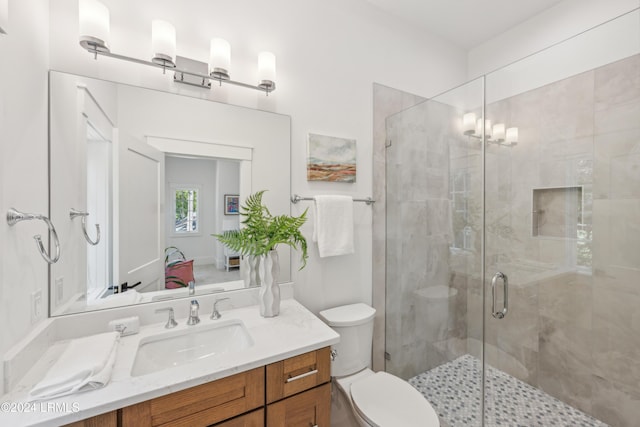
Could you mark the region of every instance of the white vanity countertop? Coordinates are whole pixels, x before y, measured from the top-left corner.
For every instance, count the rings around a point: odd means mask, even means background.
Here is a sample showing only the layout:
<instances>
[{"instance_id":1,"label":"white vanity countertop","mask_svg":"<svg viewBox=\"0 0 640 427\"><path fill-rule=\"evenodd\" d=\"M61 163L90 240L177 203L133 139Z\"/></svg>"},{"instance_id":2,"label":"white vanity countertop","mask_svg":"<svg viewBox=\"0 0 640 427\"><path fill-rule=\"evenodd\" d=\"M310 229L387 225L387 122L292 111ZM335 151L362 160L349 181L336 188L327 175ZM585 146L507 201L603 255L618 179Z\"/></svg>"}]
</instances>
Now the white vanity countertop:
<instances>
[{"instance_id":1,"label":"white vanity countertop","mask_svg":"<svg viewBox=\"0 0 640 427\"><path fill-rule=\"evenodd\" d=\"M239 352L223 354L209 360L201 360L185 366L179 366L142 376L132 377L131 372L139 342L145 337L166 332L164 322L141 327L139 334L121 337L110 383L104 388L41 402L28 403L28 392L44 375L69 342L60 342L49 348L13 391L1 397L0 425L17 426L58 426L87 418L205 383L334 344L339 341L339 335L299 303L292 299L282 300L280 315L273 318L260 317L258 305L221 311L223 320L241 319L255 342L253 346ZM217 322L202 313L200 325L187 326L184 318L177 319L179 325L171 331L185 330Z\"/></svg>"}]
</instances>

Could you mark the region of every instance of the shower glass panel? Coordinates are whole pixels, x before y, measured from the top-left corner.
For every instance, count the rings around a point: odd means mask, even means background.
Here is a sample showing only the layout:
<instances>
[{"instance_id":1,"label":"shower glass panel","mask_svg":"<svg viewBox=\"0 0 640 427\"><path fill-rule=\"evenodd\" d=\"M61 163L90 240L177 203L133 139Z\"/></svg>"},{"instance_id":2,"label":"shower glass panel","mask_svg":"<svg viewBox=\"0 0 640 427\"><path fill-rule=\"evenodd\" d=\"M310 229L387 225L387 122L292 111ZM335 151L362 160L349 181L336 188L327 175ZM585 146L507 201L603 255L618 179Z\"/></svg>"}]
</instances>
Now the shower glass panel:
<instances>
[{"instance_id":1,"label":"shower glass panel","mask_svg":"<svg viewBox=\"0 0 640 427\"><path fill-rule=\"evenodd\" d=\"M473 111L478 118L482 116L483 94L483 79L478 79L387 118L386 127L388 145L386 154L386 371L407 380L425 396L445 422L455 421L464 426L481 425L482 416L482 226L483 217L482 182L483 178L482 140L459 133L463 113Z\"/></svg>"},{"instance_id":2,"label":"shower glass panel","mask_svg":"<svg viewBox=\"0 0 640 427\"><path fill-rule=\"evenodd\" d=\"M485 372L485 425L598 426L637 426L640 419L640 324L638 314L640 297L640 17L637 10L486 76L485 117L493 124L518 129L517 145L505 139L501 126L494 127L485 141L485 332L484 336ZM503 278L494 276L501 271L508 279L508 312L500 319L504 295ZM492 310L492 292L496 292L496 308Z\"/></svg>"}]
</instances>

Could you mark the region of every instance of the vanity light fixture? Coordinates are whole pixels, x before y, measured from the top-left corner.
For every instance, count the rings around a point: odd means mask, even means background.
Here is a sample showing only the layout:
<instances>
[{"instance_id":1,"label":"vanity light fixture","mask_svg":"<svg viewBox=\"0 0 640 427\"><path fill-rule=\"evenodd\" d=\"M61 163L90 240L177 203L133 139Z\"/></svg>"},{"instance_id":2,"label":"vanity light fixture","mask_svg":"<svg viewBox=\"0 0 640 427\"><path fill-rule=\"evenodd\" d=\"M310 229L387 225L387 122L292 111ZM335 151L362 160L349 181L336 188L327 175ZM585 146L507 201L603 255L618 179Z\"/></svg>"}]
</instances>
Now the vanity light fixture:
<instances>
[{"instance_id":1,"label":"vanity light fixture","mask_svg":"<svg viewBox=\"0 0 640 427\"><path fill-rule=\"evenodd\" d=\"M211 89L211 81L217 81L221 85L225 83L261 91L267 94L275 90L275 56L269 52L259 53L258 64L259 83L254 85L232 80L229 73L230 65L230 45L226 40L219 38L211 39L209 64L205 64L191 59L176 56L176 32L174 26L167 22L159 20L152 21L152 54L151 61L121 55L111 52L109 46L109 9L98 0L79 0L79 42L84 49L93 54L95 59L100 55L144 65L160 68L165 72L170 69L175 72L174 81Z\"/></svg>"},{"instance_id":2,"label":"vanity light fixture","mask_svg":"<svg viewBox=\"0 0 640 427\"><path fill-rule=\"evenodd\" d=\"M518 141L518 128L516 127L506 128L505 123L498 123L492 126L491 120L486 119L483 126L482 118L476 119L475 113L467 113L463 115L462 126L463 134L471 138L482 139L483 129L486 143L510 147L517 145Z\"/></svg>"}]
</instances>

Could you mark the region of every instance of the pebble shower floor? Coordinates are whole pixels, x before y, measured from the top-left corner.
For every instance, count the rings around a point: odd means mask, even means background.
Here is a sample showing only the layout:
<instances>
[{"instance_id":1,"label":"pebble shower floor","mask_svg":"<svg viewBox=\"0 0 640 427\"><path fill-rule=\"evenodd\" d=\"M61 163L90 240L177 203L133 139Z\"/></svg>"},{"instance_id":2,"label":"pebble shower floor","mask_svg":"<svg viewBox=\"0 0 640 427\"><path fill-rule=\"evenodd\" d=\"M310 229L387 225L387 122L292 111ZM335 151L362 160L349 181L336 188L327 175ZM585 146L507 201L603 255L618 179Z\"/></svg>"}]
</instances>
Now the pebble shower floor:
<instances>
[{"instance_id":1,"label":"pebble shower floor","mask_svg":"<svg viewBox=\"0 0 640 427\"><path fill-rule=\"evenodd\" d=\"M487 366L486 410L486 427L502 426L511 427L565 427L608 427L606 424L574 408L538 389L492 367ZM422 393L432 405L441 419L451 427L466 427L480 424L481 360L469 355L465 355L409 379L409 383Z\"/></svg>"}]
</instances>

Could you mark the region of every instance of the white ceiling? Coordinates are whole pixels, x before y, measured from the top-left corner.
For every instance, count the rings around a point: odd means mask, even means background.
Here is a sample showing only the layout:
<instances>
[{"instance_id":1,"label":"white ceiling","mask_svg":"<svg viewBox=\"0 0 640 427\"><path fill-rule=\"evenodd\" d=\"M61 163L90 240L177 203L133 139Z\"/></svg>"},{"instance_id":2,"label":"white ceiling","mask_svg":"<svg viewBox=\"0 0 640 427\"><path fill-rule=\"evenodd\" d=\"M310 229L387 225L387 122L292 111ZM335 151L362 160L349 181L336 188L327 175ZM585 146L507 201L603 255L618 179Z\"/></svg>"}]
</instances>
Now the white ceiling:
<instances>
[{"instance_id":1,"label":"white ceiling","mask_svg":"<svg viewBox=\"0 0 640 427\"><path fill-rule=\"evenodd\" d=\"M386 12L410 22L431 33L439 36L465 49L470 49L527 20L537 14L561 2L561 0L392 0L366 0L371 4Z\"/></svg>"}]
</instances>

